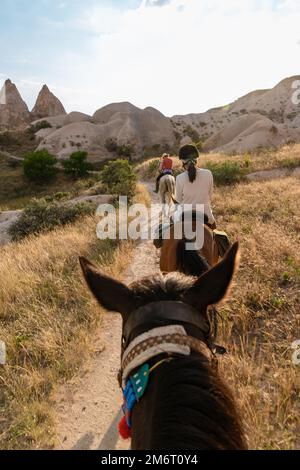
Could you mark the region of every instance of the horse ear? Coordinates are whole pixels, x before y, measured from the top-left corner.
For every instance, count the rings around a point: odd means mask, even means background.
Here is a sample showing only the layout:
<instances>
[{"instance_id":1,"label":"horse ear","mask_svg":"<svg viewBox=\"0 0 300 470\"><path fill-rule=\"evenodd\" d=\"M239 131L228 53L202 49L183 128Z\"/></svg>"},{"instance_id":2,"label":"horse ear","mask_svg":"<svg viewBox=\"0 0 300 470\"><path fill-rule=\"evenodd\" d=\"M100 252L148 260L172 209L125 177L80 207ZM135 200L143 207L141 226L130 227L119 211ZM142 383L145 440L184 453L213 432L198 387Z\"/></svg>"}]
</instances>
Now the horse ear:
<instances>
[{"instance_id":1,"label":"horse ear","mask_svg":"<svg viewBox=\"0 0 300 470\"><path fill-rule=\"evenodd\" d=\"M234 273L238 267L239 259L239 245L237 241L230 249L222 260L222 261L201 276L187 292L184 297L184 301L198 308L205 308L210 305L216 304L224 298L229 289Z\"/></svg>"},{"instance_id":2,"label":"horse ear","mask_svg":"<svg viewBox=\"0 0 300 470\"><path fill-rule=\"evenodd\" d=\"M96 267L91 262L81 256L79 259L83 274L89 288L101 306L108 310L118 312L122 314L123 318L126 318L135 308L134 296L132 291L124 284L98 271Z\"/></svg>"}]
</instances>

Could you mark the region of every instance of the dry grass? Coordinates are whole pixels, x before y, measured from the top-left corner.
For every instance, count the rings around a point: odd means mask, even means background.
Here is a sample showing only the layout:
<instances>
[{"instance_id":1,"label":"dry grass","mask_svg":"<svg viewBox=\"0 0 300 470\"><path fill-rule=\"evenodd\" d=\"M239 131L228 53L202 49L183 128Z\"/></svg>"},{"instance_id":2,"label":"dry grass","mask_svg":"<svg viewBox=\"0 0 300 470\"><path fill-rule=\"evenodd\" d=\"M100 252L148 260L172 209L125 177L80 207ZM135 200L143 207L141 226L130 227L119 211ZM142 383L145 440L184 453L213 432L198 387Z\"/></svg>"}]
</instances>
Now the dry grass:
<instances>
[{"instance_id":1,"label":"dry grass","mask_svg":"<svg viewBox=\"0 0 300 470\"><path fill-rule=\"evenodd\" d=\"M250 447L254 449L291 449L300 447L300 406L299 402L300 390L299 367L292 364L291 343L300 338L300 254L299 250L300 232L300 189L299 178L286 178L263 183L258 182L217 189L214 198L215 214L219 227L226 230L233 240L240 239L242 254L241 265L229 303L219 308L226 320L222 324L222 339L231 352L221 361L223 374L231 384L237 395L245 421Z\"/></svg>"},{"instance_id":2,"label":"dry grass","mask_svg":"<svg viewBox=\"0 0 300 470\"><path fill-rule=\"evenodd\" d=\"M287 145L277 150L263 150L251 153L239 154L230 156L222 154L216 154L212 153L208 154L201 154L199 160L199 166L204 168L212 164L221 164L225 162L236 163L245 173L249 173L269 169L286 167L289 168L294 168L300 165L300 144L294 144L292 145ZM153 158L138 165L137 168L138 173L142 179L153 179L157 173L158 163L158 158ZM182 164L178 158L174 156L174 168L176 174L182 172Z\"/></svg>"},{"instance_id":3,"label":"dry grass","mask_svg":"<svg viewBox=\"0 0 300 470\"><path fill-rule=\"evenodd\" d=\"M147 207L150 207L151 203L151 198L149 193L147 189L143 184L139 183L138 182L136 189L136 193L134 198L133 199L133 203L136 203L143 204Z\"/></svg>"},{"instance_id":4,"label":"dry grass","mask_svg":"<svg viewBox=\"0 0 300 470\"><path fill-rule=\"evenodd\" d=\"M83 283L78 264L78 255L84 255L103 266L103 269L118 277L130 260L131 245L108 241L99 241L95 236L95 218L88 217L72 226L66 227L38 237L30 238L20 244L12 244L2 249L0 263L0 339L6 342L8 352L7 365L0 369L0 448L5 449L50 448L53 442L51 393L60 379L68 379L75 373L89 353L94 330L98 322L98 310Z\"/></svg>"}]
</instances>

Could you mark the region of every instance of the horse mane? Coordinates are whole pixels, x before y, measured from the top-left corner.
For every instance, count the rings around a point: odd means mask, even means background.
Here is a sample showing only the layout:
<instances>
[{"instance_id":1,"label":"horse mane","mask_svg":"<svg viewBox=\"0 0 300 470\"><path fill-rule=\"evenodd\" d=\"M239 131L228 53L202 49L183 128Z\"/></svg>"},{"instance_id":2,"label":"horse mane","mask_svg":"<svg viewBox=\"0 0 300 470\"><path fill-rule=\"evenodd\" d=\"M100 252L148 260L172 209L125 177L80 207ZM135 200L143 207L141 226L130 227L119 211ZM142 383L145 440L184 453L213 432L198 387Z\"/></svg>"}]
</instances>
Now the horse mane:
<instances>
[{"instance_id":1,"label":"horse mane","mask_svg":"<svg viewBox=\"0 0 300 470\"><path fill-rule=\"evenodd\" d=\"M137 448L161 450L166 449L243 449L247 448L240 417L235 405L231 391L220 378L217 370L207 365L200 355L178 356L175 360L163 364L153 372L148 392L134 411L135 429L139 431L140 435L133 435L133 445L138 444ZM179 273L172 273L165 276L159 275L138 281L130 286L141 306L151 302L167 300L181 300L184 294L196 280Z\"/></svg>"},{"instance_id":2,"label":"horse mane","mask_svg":"<svg viewBox=\"0 0 300 470\"><path fill-rule=\"evenodd\" d=\"M180 240L177 246L177 254L176 252L177 259L177 263L178 269L182 272L187 275L196 276L200 276L206 271L211 268L210 267L206 260L195 250L186 250L186 246L187 240L183 238L184 239Z\"/></svg>"},{"instance_id":3,"label":"horse mane","mask_svg":"<svg viewBox=\"0 0 300 470\"><path fill-rule=\"evenodd\" d=\"M152 422L152 441L150 445L152 449L194 449L203 450L246 449L247 447L242 428L241 420L236 408L231 391L220 378L217 372L196 356L180 357L158 369L155 378L155 402L153 398L152 406L154 411Z\"/></svg>"}]
</instances>

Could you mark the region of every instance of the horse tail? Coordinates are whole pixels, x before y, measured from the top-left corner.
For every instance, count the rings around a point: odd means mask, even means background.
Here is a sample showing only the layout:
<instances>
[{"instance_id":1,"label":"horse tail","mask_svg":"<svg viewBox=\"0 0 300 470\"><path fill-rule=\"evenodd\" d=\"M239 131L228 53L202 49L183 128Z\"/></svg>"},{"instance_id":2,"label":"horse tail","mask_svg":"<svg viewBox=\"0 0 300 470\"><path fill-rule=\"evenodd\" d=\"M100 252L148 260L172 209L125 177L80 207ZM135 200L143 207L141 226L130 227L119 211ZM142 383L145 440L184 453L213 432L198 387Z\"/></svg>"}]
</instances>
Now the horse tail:
<instances>
[{"instance_id":1,"label":"horse tail","mask_svg":"<svg viewBox=\"0 0 300 470\"><path fill-rule=\"evenodd\" d=\"M197 250L187 250L186 245L189 242L184 238L180 240L177 246L177 262L178 270L183 273L187 275L196 276L201 276L205 272L210 269L210 266L206 260L201 256Z\"/></svg>"}]
</instances>

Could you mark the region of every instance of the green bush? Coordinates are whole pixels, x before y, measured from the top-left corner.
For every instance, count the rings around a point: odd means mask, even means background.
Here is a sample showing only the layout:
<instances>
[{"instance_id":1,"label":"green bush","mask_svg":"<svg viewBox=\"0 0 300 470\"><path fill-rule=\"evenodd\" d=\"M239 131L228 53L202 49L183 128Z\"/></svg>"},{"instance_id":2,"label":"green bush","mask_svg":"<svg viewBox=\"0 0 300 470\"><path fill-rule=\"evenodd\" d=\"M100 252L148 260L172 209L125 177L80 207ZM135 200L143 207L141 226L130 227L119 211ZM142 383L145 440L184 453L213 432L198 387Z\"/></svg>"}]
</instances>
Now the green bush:
<instances>
[{"instance_id":1,"label":"green bush","mask_svg":"<svg viewBox=\"0 0 300 470\"><path fill-rule=\"evenodd\" d=\"M104 186L105 191L109 193L118 195L127 196L130 200L134 195L137 181L137 177L131 164L126 160L121 159L117 159L117 160L109 162L103 169L101 173L101 180Z\"/></svg>"},{"instance_id":2,"label":"green bush","mask_svg":"<svg viewBox=\"0 0 300 470\"><path fill-rule=\"evenodd\" d=\"M118 145L117 140L111 138L106 140L105 145L106 148L108 152L117 154L118 156L123 157L129 158L133 155L134 148L131 144L127 143L127 144Z\"/></svg>"},{"instance_id":3,"label":"green bush","mask_svg":"<svg viewBox=\"0 0 300 470\"><path fill-rule=\"evenodd\" d=\"M244 177L245 173L237 163L227 162L218 164L216 163L208 163L205 168L209 169L213 174L215 183L218 185L231 185L240 182Z\"/></svg>"},{"instance_id":4,"label":"green bush","mask_svg":"<svg viewBox=\"0 0 300 470\"><path fill-rule=\"evenodd\" d=\"M30 134L34 134L38 132L39 130L43 129L52 128L52 126L48 121L44 120L35 124L31 124L28 130Z\"/></svg>"},{"instance_id":5,"label":"green bush","mask_svg":"<svg viewBox=\"0 0 300 470\"><path fill-rule=\"evenodd\" d=\"M160 159L156 158L158 159L151 160L148 165L147 168L146 172L146 176L147 178L151 178L157 176L160 162Z\"/></svg>"},{"instance_id":6,"label":"green bush","mask_svg":"<svg viewBox=\"0 0 300 470\"><path fill-rule=\"evenodd\" d=\"M67 192L62 192L62 191L54 194L45 196L45 198L46 202L61 201L66 200L71 198L71 193Z\"/></svg>"},{"instance_id":7,"label":"green bush","mask_svg":"<svg viewBox=\"0 0 300 470\"><path fill-rule=\"evenodd\" d=\"M66 203L60 204L57 201L49 202L45 199L38 200L33 200L25 209L20 217L9 229L9 233L13 240L16 241L24 238L30 235L48 231L58 226L61 226L73 222L80 217L92 213L94 209L92 206L85 203L82 203L72 206Z\"/></svg>"},{"instance_id":8,"label":"green bush","mask_svg":"<svg viewBox=\"0 0 300 470\"><path fill-rule=\"evenodd\" d=\"M129 158L132 156L133 152L133 146L129 144L124 144L117 147L117 155L121 157L125 157Z\"/></svg>"},{"instance_id":9,"label":"green bush","mask_svg":"<svg viewBox=\"0 0 300 470\"><path fill-rule=\"evenodd\" d=\"M24 173L27 178L31 181L39 183L43 183L48 181L52 179L56 176L57 170L56 165L57 159L46 150L39 150L41 151L31 152L26 154L22 164Z\"/></svg>"},{"instance_id":10,"label":"green bush","mask_svg":"<svg viewBox=\"0 0 300 470\"><path fill-rule=\"evenodd\" d=\"M75 178L79 178L87 176L88 172L93 169L92 163L87 162L87 152L81 151L76 152L72 153L68 159L62 162L63 168L64 166L65 173Z\"/></svg>"}]
</instances>

